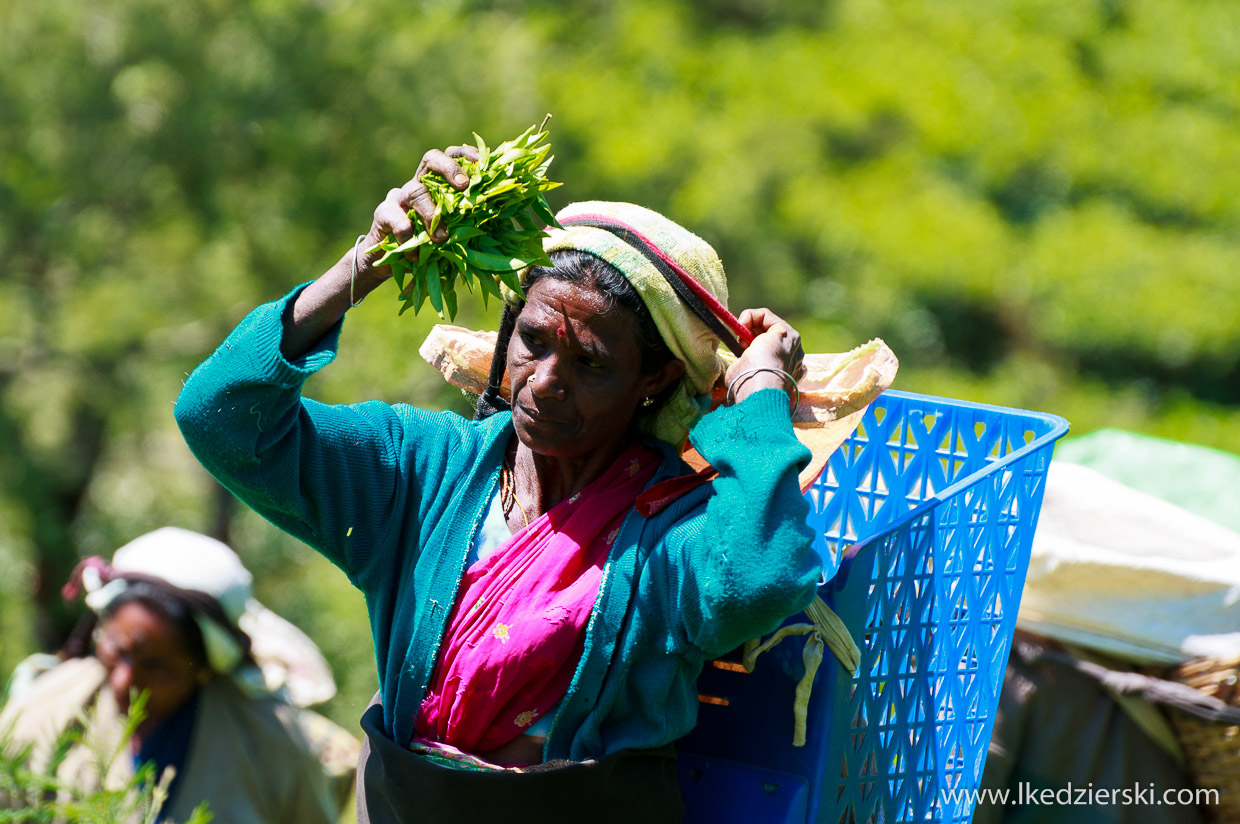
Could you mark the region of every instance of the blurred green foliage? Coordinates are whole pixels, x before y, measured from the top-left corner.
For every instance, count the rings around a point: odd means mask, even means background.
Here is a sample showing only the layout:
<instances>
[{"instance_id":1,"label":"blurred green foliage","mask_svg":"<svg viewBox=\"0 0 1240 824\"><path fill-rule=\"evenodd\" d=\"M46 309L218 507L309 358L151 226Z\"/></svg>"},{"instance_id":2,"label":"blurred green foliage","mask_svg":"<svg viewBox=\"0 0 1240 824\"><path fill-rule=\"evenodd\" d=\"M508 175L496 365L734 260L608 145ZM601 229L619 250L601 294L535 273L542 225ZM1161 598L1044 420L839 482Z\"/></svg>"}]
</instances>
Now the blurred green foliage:
<instances>
[{"instance_id":1,"label":"blurred green foliage","mask_svg":"<svg viewBox=\"0 0 1240 824\"><path fill-rule=\"evenodd\" d=\"M157 776L155 762L146 762L133 771L119 786L97 787L97 776L108 776L118 758L130 756L124 749L144 716L148 696L144 693L137 698L124 722L118 746L94 739L84 731L91 727L93 708L86 710L76 723L58 732L48 743L46 756L36 756L34 744L20 745L11 738L11 729L0 730L0 820L8 824L56 824L61 821L82 824L176 824L161 814L168 799L173 773L168 770ZM88 769L70 779L59 777L60 769L74 748L81 748L89 754ZM205 800L195 808L186 824L210 824L213 817Z\"/></svg>"},{"instance_id":2,"label":"blurred green foliage","mask_svg":"<svg viewBox=\"0 0 1240 824\"><path fill-rule=\"evenodd\" d=\"M732 306L767 305L799 323L810 351L839 351L881 335L903 360L897 388L1060 413L1081 433L1107 424L1240 451L1240 199L1240 7L1225 0L959 0L802 0L430 1L270 0L0 0L0 260L0 670L36 648L55 645L75 617L56 595L73 562L168 523L226 536L256 573L258 597L311 632L336 667L342 693L326 711L350 729L376 685L363 605L340 573L223 496L184 448L170 415L181 380L251 307L319 274L349 247L386 191L408 179L424 149L468 141L473 131L498 142L552 112L554 208L576 199L628 199L665 212L716 244L731 274ZM339 360L310 386L326 402L370 398L467 408L415 354L431 318L398 317L395 289L378 292L349 317ZM492 325L496 319L468 304L459 322Z\"/></svg>"}]
</instances>

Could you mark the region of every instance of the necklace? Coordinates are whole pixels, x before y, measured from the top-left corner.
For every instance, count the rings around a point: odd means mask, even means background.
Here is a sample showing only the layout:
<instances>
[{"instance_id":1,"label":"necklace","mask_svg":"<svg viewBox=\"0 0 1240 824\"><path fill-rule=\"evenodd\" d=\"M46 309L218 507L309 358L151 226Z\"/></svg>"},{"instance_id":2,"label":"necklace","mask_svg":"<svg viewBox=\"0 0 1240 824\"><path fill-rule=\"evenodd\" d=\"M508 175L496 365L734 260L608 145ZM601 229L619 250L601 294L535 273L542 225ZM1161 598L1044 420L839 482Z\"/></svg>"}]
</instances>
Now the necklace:
<instances>
[{"instance_id":1,"label":"necklace","mask_svg":"<svg viewBox=\"0 0 1240 824\"><path fill-rule=\"evenodd\" d=\"M500 499L502 508L506 518L511 516L514 503L522 515L524 526L528 527L530 522L527 513L516 495L514 471L509 465L506 454L501 466L500 481Z\"/></svg>"}]
</instances>

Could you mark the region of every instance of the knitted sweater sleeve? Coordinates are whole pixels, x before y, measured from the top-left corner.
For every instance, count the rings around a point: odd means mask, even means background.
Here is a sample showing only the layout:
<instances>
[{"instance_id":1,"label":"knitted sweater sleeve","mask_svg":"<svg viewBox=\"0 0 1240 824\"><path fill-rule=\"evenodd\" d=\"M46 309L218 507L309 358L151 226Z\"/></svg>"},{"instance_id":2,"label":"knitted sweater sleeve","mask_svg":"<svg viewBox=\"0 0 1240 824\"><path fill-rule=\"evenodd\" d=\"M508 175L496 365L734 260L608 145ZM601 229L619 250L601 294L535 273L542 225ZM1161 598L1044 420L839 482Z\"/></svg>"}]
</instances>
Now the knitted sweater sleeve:
<instances>
[{"instance_id":1,"label":"knitted sweater sleeve","mask_svg":"<svg viewBox=\"0 0 1240 824\"><path fill-rule=\"evenodd\" d=\"M187 443L204 467L235 495L281 529L320 551L359 585L371 562L397 546L417 543L392 533L411 521L393 516L418 503L416 478L435 475L435 450L416 451L406 442L411 431L423 440L434 441L437 414L378 402L331 406L301 397L302 382L333 359L340 331L339 324L312 350L298 361L288 362L280 351L284 315L297 295L296 290L281 300L256 308L188 378L177 401L174 414Z\"/></svg>"},{"instance_id":2,"label":"knitted sweater sleeve","mask_svg":"<svg viewBox=\"0 0 1240 824\"><path fill-rule=\"evenodd\" d=\"M718 472L705 505L671 531L665 544L671 564L676 568L674 606L688 641L709 657L721 655L748 640L770 632L786 618L808 607L821 575L821 561L812 547L813 533L806 523L808 503L800 492L798 476L811 454L793 435L786 394L774 388L757 392L734 406L719 409L702 419L690 435L694 447Z\"/></svg>"}]
</instances>

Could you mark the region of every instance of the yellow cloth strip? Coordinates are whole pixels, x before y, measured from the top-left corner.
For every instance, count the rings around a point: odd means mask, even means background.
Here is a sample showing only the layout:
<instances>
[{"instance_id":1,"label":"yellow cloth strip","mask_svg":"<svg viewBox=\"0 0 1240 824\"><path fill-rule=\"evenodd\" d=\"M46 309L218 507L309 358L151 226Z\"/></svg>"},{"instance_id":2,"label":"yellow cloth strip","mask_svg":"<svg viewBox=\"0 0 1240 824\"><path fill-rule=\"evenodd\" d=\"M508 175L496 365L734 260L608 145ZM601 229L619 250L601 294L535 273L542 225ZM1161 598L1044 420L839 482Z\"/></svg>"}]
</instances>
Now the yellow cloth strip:
<instances>
[{"instance_id":1,"label":"yellow cloth strip","mask_svg":"<svg viewBox=\"0 0 1240 824\"><path fill-rule=\"evenodd\" d=\"M826 604L820 597L816 596L806 611L817 632L845 669L851 675L855 675L861 665L861 654L857 645L841 619Z\"/></svg>"},{"instance_id":2,"label":"yellow cloth strip","mask_svg":"<svg viewBox=\"0 0 1240 824\"><path fill-rule=\"evenodd\" d=\"M855 675L860 666L860 651L841 619L817 595L805 612L813 623L788 625L780 628L765 641L751 640L745 646L742 661L747 670L752 671L758 657L791 635L809 635L803 648L802 656L806 671L796 687L793 709L794 715L794 746L804 746L806 742L808 704L816 674L824 656L824 647L829 649L850 676Z\"/></svg>"}]
</instances>

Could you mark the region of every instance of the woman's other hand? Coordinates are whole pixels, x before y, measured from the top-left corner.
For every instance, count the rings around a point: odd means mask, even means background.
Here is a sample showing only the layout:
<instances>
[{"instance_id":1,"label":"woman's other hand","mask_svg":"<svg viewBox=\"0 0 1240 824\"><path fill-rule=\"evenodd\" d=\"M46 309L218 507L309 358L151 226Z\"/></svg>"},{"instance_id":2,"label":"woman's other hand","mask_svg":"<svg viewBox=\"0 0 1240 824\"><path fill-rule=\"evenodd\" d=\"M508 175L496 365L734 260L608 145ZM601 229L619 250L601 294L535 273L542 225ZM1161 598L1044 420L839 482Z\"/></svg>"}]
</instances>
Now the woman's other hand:
<instances>
[{"instance_id":1,"label":"woman's other hand","mask_svg":"<svg viewBox=\"0 0 1240 824\"><path fill-rule=\"evenodd\" d=\"M792 395L794 389L779 372L786 373L797 380L804 374L803 359L804 355L799 334L792 326L768 309L745 309L738 317L739 322L754 334L754 340L741 356L728 368L725 378L733 400L738 402L754 392L767 388L780 388ZM772 369L778 372L765 371L749 372L756 369Z\"/></svg>"},{"instance_id":2,"label":"woman's other hand","mask_svg":"<svg viewBox=\"0 0 1240 824\"><path fill-rule=\"evenodd\" d=\"M295 360L305 355L348 310L392 275L391 266L374 265L385 253L380 250L366 252L390 234L402 243L429 227L435 211L435 204L422 178L429 173L439 174L456 189L463 190L469 185L469 179L457 162L458 158L478 159L477 150L470 146L453 146L444 151L430 150L424 154L413 177L401 187L391 189L385 198L375 209L371 228L337 263L299 294L286 323L280 349L287 360ZM433 243L447 238L440 229L431 239ZM411 211L420 219L422 226L416 226ZM411 259L417 257L415 251L409 254Z\"/></svg>"}]
</instances>

